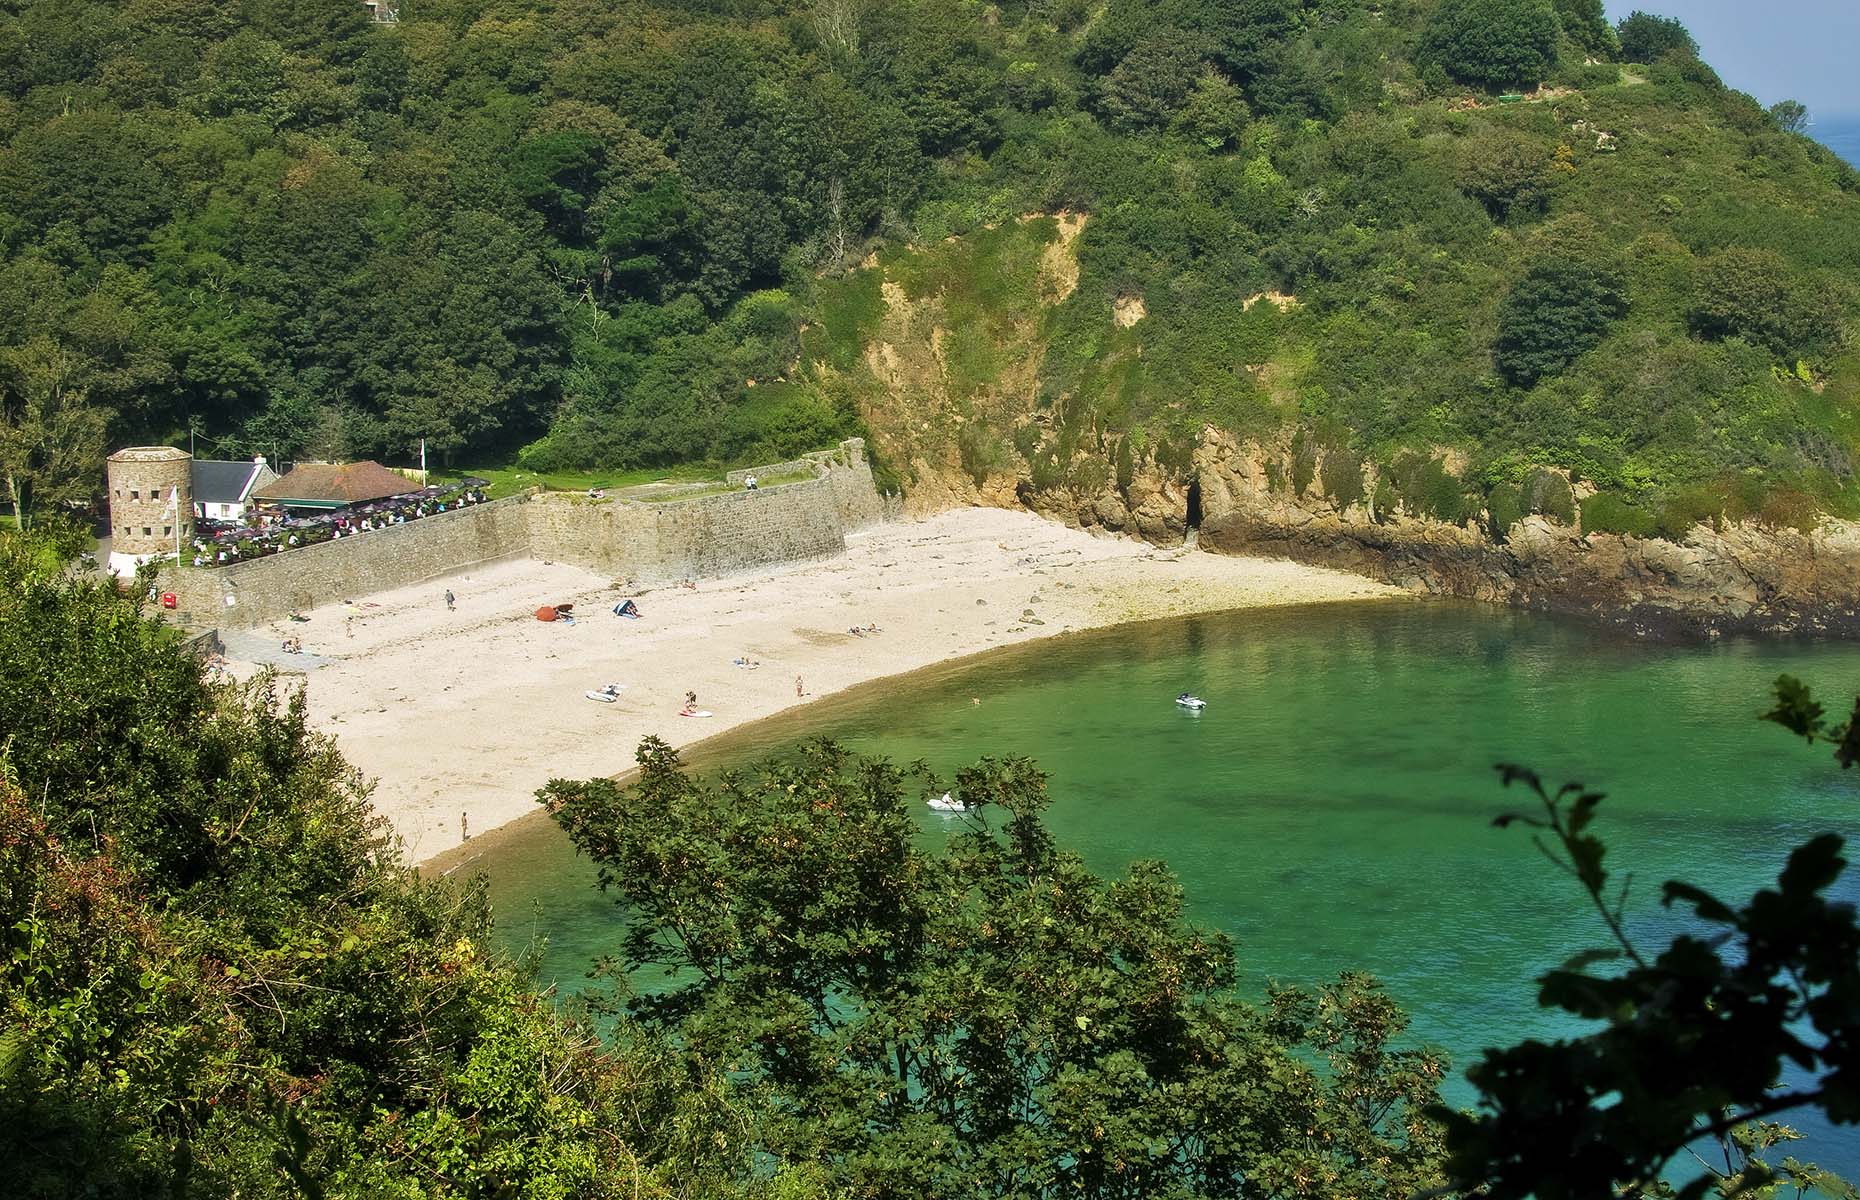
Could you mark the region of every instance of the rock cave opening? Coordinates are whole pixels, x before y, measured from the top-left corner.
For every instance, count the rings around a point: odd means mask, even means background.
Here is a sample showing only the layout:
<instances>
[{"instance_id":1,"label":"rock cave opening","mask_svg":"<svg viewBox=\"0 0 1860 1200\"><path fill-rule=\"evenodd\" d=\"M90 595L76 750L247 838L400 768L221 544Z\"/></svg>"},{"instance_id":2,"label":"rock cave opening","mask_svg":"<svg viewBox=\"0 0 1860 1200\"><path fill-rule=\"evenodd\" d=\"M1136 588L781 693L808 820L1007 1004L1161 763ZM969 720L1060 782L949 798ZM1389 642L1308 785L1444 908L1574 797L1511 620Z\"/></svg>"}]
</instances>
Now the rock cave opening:
<instances>
[{"instance_id":1,"label":"rock cave opening","mask_svg":"<svg viewBox=\"0 0 1860 1200\"><path fill-rule=\"evenodd\" d=\"M1188 530L1198 529L1203 519L1201 487L1198 478L1190 482L1187 494L1185 525Z\"/></svg>"}]
</instances>

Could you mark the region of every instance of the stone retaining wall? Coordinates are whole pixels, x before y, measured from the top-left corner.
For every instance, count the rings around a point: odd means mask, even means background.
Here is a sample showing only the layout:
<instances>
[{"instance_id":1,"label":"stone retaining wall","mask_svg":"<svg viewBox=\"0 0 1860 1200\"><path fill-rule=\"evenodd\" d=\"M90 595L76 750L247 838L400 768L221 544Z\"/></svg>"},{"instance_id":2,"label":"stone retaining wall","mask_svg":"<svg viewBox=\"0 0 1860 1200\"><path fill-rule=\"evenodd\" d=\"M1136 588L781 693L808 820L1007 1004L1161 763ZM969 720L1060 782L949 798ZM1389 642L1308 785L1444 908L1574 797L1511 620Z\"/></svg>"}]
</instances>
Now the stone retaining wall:
<instances>
[{"instance_id":1,"label":"stone retaining wall","mask_svg":"<svg viewBox=\"0 0 1860 1200\"><path fill-rule=\"evenodd\" d=\"M845 551L845 532L886 519L888 502L876 492L861 439L850 439L838 448L791 463L754 468L759 475L814 468L816 479L752 491L735 491L660 502L601 499L563 493L518 496L221 568L162 567L157 587L176 596L177 606L164 614L189 629L261 625L314 606L415 584L504 559L526 557L559 561L644 584L719 575L782 563L831 557Z\"/></svg>"},{"instance_id":2,"label":"stone retaining wall","mask_svg":"<svg viewBox=\"0 0 1860 1200\"><path fill-rule=\"evenodd\" d=\"M877 489L866 453L864 439L854 438L843 441L838 449L809 455L809 459L821 467L833 489L835 503L842 524L847 532L901 517L901 502L898 496L881 496Z\"/></svg>"},{"instance_id":3,"label":"stone retaining wall","mask_svg":"<svg viewBox=\"0 0 1860 1200\"><path fill-rule=\"evenodd\" d=\"M529 553L530 534L525 509L530 497L525 495L466 508L224 567L203 568L164 566L158 578L158 590L176 594L177 606L166 614L185 627L245 627L271 622L296 611L343 599L401 587Z\"/></svg>"},{"instance_id":4,"label":"stone retaining wall","mask_svg":"<svg viewBox=\"0 0 1860 1200\"><path fill-rule=\"evenodd\" d=\"M564 494L539 495L529 507L532 555L566 563L643 584L725 574L778 563L830 557L845 551L844 532L832 480L824 475L814 480L756 491L738 491L672 502L602 501Z\"/></svg>"}]
</instances>

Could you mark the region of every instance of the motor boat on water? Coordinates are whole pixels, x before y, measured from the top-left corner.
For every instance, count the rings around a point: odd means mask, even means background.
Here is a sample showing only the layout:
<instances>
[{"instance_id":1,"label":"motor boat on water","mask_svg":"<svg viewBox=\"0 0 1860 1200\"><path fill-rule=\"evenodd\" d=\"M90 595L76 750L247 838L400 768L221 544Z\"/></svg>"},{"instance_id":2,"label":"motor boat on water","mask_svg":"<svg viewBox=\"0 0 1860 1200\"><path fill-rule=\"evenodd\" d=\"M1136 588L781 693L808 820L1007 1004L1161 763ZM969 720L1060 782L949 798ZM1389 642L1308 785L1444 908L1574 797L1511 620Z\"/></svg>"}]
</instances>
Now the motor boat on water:
<instances>
[{"instance_id":1,"label":"motor boat on water","mask_svg":"<svg viewBox=\"0 0 1860 1200\"><path fill-rule=\"evenodd\" d=\"M952 813L966 811L966 805L952 797L951 793L945 792L942 796L929 799L926 803L929 808L935 811Z\"/></svg>"},{"instance_id":2,"label":"motor boat on water","mask_svg":"<svg viewBox=\"0 0 1860 1200\"><path fill-rule=\"evenodd\" d=\"M1192 711L1199 711L1206 707L1206 701L1185 692L1178 695L1174 700L1177 705Z\"/></svg>"}]
</instances>

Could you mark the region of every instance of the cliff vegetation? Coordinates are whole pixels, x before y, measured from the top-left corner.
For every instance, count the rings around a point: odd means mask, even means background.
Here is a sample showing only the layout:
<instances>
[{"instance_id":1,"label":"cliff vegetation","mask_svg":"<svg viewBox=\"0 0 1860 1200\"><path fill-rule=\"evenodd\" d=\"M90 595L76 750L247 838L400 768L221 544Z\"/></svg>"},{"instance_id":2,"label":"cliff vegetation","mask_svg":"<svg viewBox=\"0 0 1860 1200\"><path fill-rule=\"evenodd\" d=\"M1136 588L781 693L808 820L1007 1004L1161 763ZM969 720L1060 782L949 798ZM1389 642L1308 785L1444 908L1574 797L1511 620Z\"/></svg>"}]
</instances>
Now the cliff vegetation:
<instances>
[{"instance_id":1,"label":"cliff vegetation","mask_svg":"<svg viewBox=\"0 0 1860 1200\"><path fill-rule=\"evenodd\" d=\"M1659 530L1717 513L1792 522L1851 509L1854 279L1860 267L1860 180L1800 130L1800 111L1767 112L1719 82L1677 22L1643 15L1610 29L1596 0L1063 0L987 5L947 0L754 0L722 6L677 0L436 0L371 11L348 0L259 0L201 9L152 0L22 0L0 10L0 448L22 504L82 499L109 442L198 439L203 453L406 458L420 439L451 460L519 459L531 471L781 458L871 424L905 484L1047 491L1182 477L1203 430L1306 438L1304 457L1347 493L1354 458L1366 489L1410 478L1445 517L1526 508L1532 472L1551 468L1590 488L1585 524Z\"/></svg>"}]
</instances>

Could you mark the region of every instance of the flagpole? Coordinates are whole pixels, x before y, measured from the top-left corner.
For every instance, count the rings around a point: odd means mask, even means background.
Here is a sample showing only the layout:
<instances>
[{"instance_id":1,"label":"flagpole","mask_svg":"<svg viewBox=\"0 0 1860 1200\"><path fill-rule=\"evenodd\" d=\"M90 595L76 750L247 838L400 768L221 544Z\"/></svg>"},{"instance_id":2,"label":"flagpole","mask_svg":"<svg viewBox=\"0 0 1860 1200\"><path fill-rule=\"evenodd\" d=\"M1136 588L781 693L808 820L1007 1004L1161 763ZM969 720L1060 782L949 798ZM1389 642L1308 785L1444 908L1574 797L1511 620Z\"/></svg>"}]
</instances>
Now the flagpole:
<instances>
[{"instance_id":1,"label":"flagpole","mask_svg":"<svg viewBox=\"0 0 1860 1200\"><path fill-rule=\"evenodd\" d=\"M423 436L420 440L420 453L422 484L423 488L429 484L426 457L426 440Z\"/></svg>"}]
</instances>

